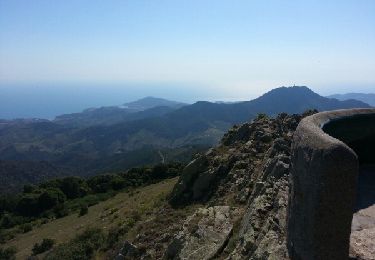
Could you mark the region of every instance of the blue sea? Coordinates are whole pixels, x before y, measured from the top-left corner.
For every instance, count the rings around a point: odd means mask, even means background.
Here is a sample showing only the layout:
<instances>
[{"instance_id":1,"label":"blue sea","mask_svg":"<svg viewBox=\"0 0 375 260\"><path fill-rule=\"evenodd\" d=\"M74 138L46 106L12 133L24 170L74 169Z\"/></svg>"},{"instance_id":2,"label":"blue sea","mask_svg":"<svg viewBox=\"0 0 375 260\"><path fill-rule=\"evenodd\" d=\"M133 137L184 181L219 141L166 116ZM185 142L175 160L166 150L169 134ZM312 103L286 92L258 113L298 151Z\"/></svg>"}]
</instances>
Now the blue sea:
<instances>
[{"instance_id":1,"label":"blue sea","mask_svg":"<svg viewBox=\"0 0 375 260\"><path fill-rule=\"evenodd\" d=\"M151 84L147 83L143 84L131 84L127 83L121 84L77 84L69 83L61 84L32 83L28 84L0 84L0 119L29 118L37 118L52 119L58 115L69 113L79 112L87 108L95 107L120 105L127 102L132 101L148 96L152 96L190 103L199 100L205 99L209 94L207 90L195 86L180 84L165 84L159 83Z\"/></svg>"}]
</instances>

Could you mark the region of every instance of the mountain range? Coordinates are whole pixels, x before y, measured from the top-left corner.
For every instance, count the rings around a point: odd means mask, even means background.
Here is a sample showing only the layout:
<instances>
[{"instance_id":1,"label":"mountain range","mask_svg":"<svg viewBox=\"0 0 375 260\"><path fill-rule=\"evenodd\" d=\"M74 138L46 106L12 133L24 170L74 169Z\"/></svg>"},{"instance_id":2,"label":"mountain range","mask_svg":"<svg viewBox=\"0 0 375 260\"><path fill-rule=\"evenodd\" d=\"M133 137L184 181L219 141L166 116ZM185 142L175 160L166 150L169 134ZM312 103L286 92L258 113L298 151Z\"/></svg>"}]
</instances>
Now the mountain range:
<instances>
[{"instance_id":1,"label":"mountain range","mask_svg":"<svg viewBox=\"0 0 375 260\"><path fill-rule=\"evenodd\" d=\"M316 109L320 111L359 107L370 107L367 103L355 100L340 101L336 99L322 97L308 88L295 86L277 88L253 100L228 104L224 103L214 103L203 101L197 102L191 105L149 97L142 100L126 104L120 107L105 107L86 110L80 113L59 116L54 120L0 120L0 160L13 162L18 161L47 162L55 167L57 172L68 172L72 175L91 175L103 172L124 169L140 165L156 163L162 161L189 161L194 154L217 144L225 132L234 125L250 121L255 118L258 114L263 113L272 117L283 112L291 114L303 112L310 109ZM21 171L15 170L12 174L28 175ZM55 176L49 169L48 175L41 171L40 175ZM0 178L7 178L3 174ZM20 178L16 178L21 183Z\"/></svg>"},{"instance_id":2,"label":"mountain range","mask_svg":"<svg viewBox=\"0 0 375 260\"><path fill-rule=\"evenodd\" d=\"M328 96L328 98L334 98L342 101L347 100L358 100L366 103L372 106L375 106L375 94L370 93L366 94L362 93L347 93L345 94L336 94Z\"/></svg>"}]
</instances>

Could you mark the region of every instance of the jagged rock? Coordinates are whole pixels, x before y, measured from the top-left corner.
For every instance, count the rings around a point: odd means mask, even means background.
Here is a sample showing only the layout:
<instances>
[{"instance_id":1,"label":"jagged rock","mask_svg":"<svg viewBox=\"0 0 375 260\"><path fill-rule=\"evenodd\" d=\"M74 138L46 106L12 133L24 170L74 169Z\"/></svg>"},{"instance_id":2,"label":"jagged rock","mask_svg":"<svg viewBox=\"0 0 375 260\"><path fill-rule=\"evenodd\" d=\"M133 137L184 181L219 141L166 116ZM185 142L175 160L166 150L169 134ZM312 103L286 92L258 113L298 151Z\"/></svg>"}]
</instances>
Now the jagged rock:
<instances>
[{"instance_id":1,"label":"jagged rock","mask_svg":"<svg viewBox=\"0 0 375 260\"><path fill-rule=\"evenodd\" d=\"M280 156L275 156L275 157L266 161L263 173L262 181L272 177L278 180L281 176L286 175L289 173L289 164L285 163L286 162L290 161L290 158L283 155L278 155Z\"/></svg>"},{"instance_id":2,"label":"jagged rock","mask_svg":"<svg viewBox=\"0 0 375 260\"><path fill-rule=\"evenodd\" d=\"M176 206L180 206L185 204L191 200L193 196L193 192L191 188L196 182L197 178L204 181L204 177L198 178L200 177L200 173L204 172L207 168L207 159L206 155L203 155L194 160L185 167L178 182L175 186L172 192L169 200L171 205Z\"/></svg>"},{"instance_id":3,"label":"jagged rock","mask_svg":"<svg viewBox=\"0 0 375 260\"><path fill-rule=\"evenodd\" d=\"M166 251L165 258L168 259L211 259L216 256L221 252L228 241L233 228L232 219L232 212L229 206L213 206L215 207L203 208L198 209L193 215L189 217L184 224L183 229L174 239Z\"/></svg>"},{"instance_id":4,"label":"jagged rock","mask_svg":"<svg viewBox=\"0 0 375 260\"><path fill-rule=\"evenodd\" d=\"M140 250L139 248L127 241L125 241L122 248L120 249L120 253L116 256L115 260L136 259L144 259L145 257L145 252L144 250Z\"/></svg>"},{"instance_id":5,"label":"jagged rock","mask_svg":"<svg viewBox=\"0 0 375 260\"><path fill-rule=\"evenodd\" d=\"M196 157L183 171L171 194L169 201L173 207L181 207L198 202L205 206L187 219L181 229L179 223L169 234L169 238L164 239L161 234L168 231L160 230L153 235L158 234L161 238L149 240L149 231L138 235L135 244L146 247L147 253L151 258L158 259L163 255L165 259L209 259L213 257L220 259L273 259L281 260L288 259L286 244L286 215L288 203L288 182L290 162L290 146L293 133L299 122L303 116L282 114L275 118L259 117L252 122L234 127L225 134L220 145L209 150L206 154ZM236 208L235 212L229 209Z\"/></svg>"}]
</instances>

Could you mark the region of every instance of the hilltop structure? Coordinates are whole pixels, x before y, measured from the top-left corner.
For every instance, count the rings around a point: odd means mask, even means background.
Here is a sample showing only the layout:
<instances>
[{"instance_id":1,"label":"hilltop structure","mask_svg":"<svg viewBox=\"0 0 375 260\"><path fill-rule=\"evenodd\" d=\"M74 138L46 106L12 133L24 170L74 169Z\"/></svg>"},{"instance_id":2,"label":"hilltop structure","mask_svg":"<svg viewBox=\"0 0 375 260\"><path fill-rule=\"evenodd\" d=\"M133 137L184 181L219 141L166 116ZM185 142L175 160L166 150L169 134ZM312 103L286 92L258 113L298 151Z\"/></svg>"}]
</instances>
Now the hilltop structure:
<instances>
[{"instance_id":1,"label":"hilltop structure","mask_svg":"<svg viewBox=\"0 0 375 260\"><path fill-rule=\"evenodd\" d=\"M365 176L369 182L375 180L375 109L351 109L319 113L308 117L301 121L295 133L292 146L289 205L288 212L287 242L290 259L348 259L349 247L353 258L360 259L374 259L375 249L372 241L375 237L375 210L370 210L374 215L367 214L367 219L356 217L352 224L353 213L361 209L366 208L375 204L375 195L371 193L362 185L358 185ZM361 221L366 222L361 231L359 227ZM355 242L362 237L360 245ZM350 239L353 226L355 230Z\"/></svg>"}]
</instances>

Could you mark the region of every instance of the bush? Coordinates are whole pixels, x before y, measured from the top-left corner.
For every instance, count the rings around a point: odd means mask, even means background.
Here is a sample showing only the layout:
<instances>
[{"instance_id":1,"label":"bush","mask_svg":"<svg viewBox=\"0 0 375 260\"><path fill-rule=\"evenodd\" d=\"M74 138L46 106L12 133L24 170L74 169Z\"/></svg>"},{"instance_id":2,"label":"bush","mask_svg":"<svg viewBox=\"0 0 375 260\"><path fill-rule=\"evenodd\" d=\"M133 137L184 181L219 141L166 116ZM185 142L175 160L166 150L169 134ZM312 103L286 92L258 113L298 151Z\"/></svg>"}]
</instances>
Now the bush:
<instances>
[{"instance_id":1,"label":"bush","mask_svg":"<svg viewBox=\"0 0 375 260\"><path fill-rule=\"evenodd\" d=\"M33 194L25 194L21 197L16 206L16 210L20 215L25 216L34 216L40 213L39 202L38 204L39 194L35 194L31 193Z\"/></svg>"},{"instance_id":2,"label":"bush","mask_svg":"<svg viewBox=\"0 0 375 260\"><path fill-rule=\"evenodd\" d=\"M0 248L0 259L3 260L12 260L16 259L15 255L17 251L16 250L14 247L9 247L11 248L5 248L7 249Z\"/></svg>"},{"instance_id":3,"label":"bush","mask_svg":"<svg viewBox=\"0 0 375 260\"><path fill-rule=\"evenodd\" d=\"M87 180L87 182L89 186L94 192L95 193L103 193L108 191L112 189L111 183L116 177L116 175L108 174L104 175L99 175L92 177L91 178Z\"/></svg>"},{"instance_id":4,"label":"bush","mask_svg":"<svg viewBox=\"0 0 375 260\"><path fill-rule=\"evenodd\" d=\"M110 182L110 186L111 186L113 190L120 190L126 187L126 182L122 177L118 176L114 177Z\"/></svg>"},{"instance_id":5,"label":"bush","mask_svg":"<svg viewBox=\"0 0 375 260\"><path fill-rule=\"evenodd\" d=\"M33 227L31 223L24 223L26 224L22 224L20 227L20 229L22 233L26 233L32 231Z\"/></svg>"},{"instance_id":6,"label":"bush","mask_svg":"<svg viewBox=\"0 0 375 260\"><path fill-rule=\"evenodd\" d=\"M81 206L79 214L79 216L83 216L87 214L88 212L88 206L86 205L82 205L84 206Z\"/></svg>"},{"instance_id":7,"label":"bush","mask_svg":"<svg viewBox=\"0 0 375 260\"><path fill-rule=\"evenodd\" d=\"M14 212L15 208L16 205L18 201L17 196L7 195L1 195L0 198L0 216L6 212Z\"/></svg>"},{"instance_id":8,"label":"bush","mask_svg":"<svg viewBox=\"0 0 375 260\"><path fill-rule=\"evenodd\" d=\"M0 219L0 229L4 228L5 229L11 228L15 226L23 223L27 221L29 221L29 219L9 213L5 213Z\"/></svg>"},{"instance_id":9,"label":"bush","mask_svg":"<svg viewBox=\"0 0 375 260\"><path fill-rule=\"evenodd\" d=\"M257 116L257 118L258 120L263 119L267 119L268 118L267 114L261 113L260 112Z\"/></svg>"},{"instance_id":10,"label":"bush","mask_svg":"<svg viewBox=\"0 0 375 260\"><path fill-rule=\"evenodd\" d=\"M40 244L38 243L35 244L32 250L34 256L35 255L40 254L45 252L49 250L53 247L54 243L55 243L54 240L50 239L46 238L48 239L43 239L41 243Z\"/></svg>"},{"instance_id":11,"label":"bush","mask_svg":"<svg viewBox=\"0 0 375 260\"><path fill-rule=\"evenodd\" d=\"M61 183L60 188L68 198L69 199L71 199L85 196L89 191L90 190L85 180L82 179L78 177L67 177L62 179Z\"/></svg>"},{"instance_id":12,"label":"bush","mask_svg":"<svg viewBox=\"0 0 375 260\"><path fill-rule=\"evenodd\" d=\"M111 228L108 232L108 233L106 241L106 249L109 249L113 247L119 240L120 235L122 235L121 229L115 228Z\"/></svg>"},{"instance_id":13,"label":"bush","mask_svg":"<svg viewBox=\"0 0 375 260\"><path fill-rule=\"evenodd\" d=\"M66 199L66 197L65 195L60 189L56 188L50 188L43 191L38 200L39 207L40 211L42 211L50 209L54 207L59 204L63 203Z\"/></svg>"},{"instance_id":14,"label":"bush","mask_svg":"<svg viewBox=\"0 0 375 260\"><path fill-rule=\"evenodd\" d=\"M31 184L27 184L25 185L24 185L23 189L23 193L32 193L36 191L37 190L37 186Z\"/></svg>"},{"instance_id":15,"label":"bush","mask_svg":"<svg viewBox=\"0 0 375 260\"><path fill-rule=\"evenodd\" d=\"M53 213L55 214L56 218L61 218L67 216L69 214L69 210L68 209L65 205L66 204L60 204L56 205L53 209Z\"/></svg>"},{"instance_id":16,"label":"bush","mask_svg":"<svg viewBox=\"0 0 375 260\"><path fill-rule=\"evenodd\" d=\"M47 260L54 260L67 259L84 260L91 259L95 252L95 251L99 249L106 244L106 237L103 232L103 231L99 229L92 228L88 229L69 242L64 244L62 244L57 247L50 253L44 258Z\"/></svg>"},{"instance_id":17,"label":"bush","mask_svg":"<svg viewBox=\"0 0 375 260\"><path fill-rule=\"evenodd\" d=\"M16 225L17 224L13 217L9 214L5 214L1 217L0 222L0 228L10 228Z\"/></svg>"}]
</instances>

